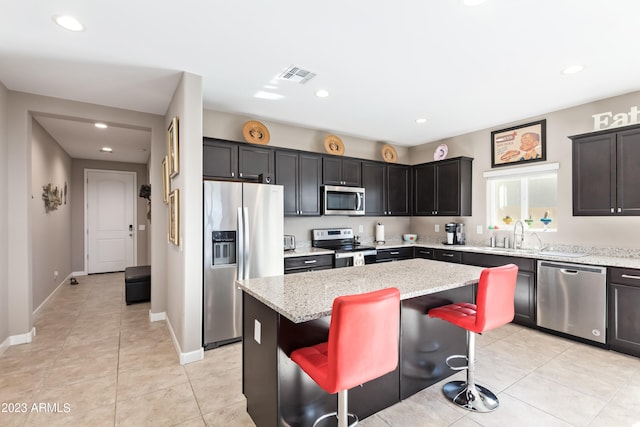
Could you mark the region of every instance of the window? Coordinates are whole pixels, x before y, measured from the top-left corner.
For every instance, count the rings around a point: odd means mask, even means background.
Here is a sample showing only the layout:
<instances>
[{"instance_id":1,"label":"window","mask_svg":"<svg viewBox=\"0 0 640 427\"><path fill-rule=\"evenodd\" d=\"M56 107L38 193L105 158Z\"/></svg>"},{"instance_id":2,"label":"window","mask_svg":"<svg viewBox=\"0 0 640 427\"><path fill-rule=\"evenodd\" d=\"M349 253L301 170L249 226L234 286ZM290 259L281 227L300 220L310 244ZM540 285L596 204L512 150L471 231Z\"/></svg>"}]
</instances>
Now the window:
<instances>
[{"instance_id":1,"label":"window","mask_svg":"<svg viewBox=\"0 0 640 427\"><path fill-rule=\"evenodd\" d=\"M487 180L487 226L512 227L514 221L521 220L525 223L525 229L534 230L557 230L558 226L557 215L557 175L558 163L524 167L505 170L485 172L484 176ZM543 218L551 219L546 224L540 220ZM511 225L508 224L507 216L512 219Z\"/></svg>"}]
</instances>

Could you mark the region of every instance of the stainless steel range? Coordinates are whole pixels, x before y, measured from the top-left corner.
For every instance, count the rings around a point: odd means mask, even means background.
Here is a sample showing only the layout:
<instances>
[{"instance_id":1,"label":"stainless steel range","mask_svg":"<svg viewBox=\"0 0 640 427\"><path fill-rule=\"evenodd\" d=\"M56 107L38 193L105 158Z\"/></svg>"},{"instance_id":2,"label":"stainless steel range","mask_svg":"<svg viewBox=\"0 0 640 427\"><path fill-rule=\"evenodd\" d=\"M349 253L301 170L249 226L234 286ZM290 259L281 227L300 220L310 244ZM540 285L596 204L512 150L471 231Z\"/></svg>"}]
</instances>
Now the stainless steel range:
<instances>
[{"instance_id":1,"label":"stainless steel range","mask_svg":"<svg viewBox=\"0 0 640 427\"><path fill-rule=\"evenodd\" d=\"M376 247L360 245L351 228L334 228L330 229L312 229L312 246L335 251L334 267L345 267L357 265L375 263L377 252Z\"/></svg>"}]
</instances>

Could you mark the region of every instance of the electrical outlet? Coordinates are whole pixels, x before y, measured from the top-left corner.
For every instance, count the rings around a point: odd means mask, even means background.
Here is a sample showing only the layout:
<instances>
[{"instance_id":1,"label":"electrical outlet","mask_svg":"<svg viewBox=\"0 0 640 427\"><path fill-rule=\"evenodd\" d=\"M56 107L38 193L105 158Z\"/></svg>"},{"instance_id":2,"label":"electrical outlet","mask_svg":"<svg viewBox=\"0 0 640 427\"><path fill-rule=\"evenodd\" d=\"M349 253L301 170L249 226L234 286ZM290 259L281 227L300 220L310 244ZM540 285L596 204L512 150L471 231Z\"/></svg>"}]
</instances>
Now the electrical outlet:
<instances>
[{"instance_id":1,"label":"electrical outlet","mask_svg":"<svg viewBox=\"0 0 640 427\"><path fill-rule=\"evenodd\" d=\"M363 225L359 225L358 230L359 228L359 233L365 232L364 231L364 227Z\"/></svg>"},{"instance_id":2,"label":"electrical outlet","mask_svg":"<svg viewBox=\"0 0 640 427\"><path fill-rule=\"evenodd\" d=\"M477 234L483 234L483 226L481 225L477 225Z\"/></svg>"},{"instance_id":3,"label":"electrical outlet","mask_svg":"<svg viewBox=\"0 0 640 427\"><path fill-rule=\"evenodd\" d=\"M440 226L439 224L435 224L435 228L434 226L435 230L433 231L437 232L440 232Z\"/></svg>"},{"instance_id":4,"label":"electrical outlet","mask_svg":"<svg viewBox=\"0 0 640 427\"><path fill-rule=\"evenodd\" d=\"M54 271L54 279L56 279L58 277L59 273L58 271Z\"/></svg>"}]
</instances>

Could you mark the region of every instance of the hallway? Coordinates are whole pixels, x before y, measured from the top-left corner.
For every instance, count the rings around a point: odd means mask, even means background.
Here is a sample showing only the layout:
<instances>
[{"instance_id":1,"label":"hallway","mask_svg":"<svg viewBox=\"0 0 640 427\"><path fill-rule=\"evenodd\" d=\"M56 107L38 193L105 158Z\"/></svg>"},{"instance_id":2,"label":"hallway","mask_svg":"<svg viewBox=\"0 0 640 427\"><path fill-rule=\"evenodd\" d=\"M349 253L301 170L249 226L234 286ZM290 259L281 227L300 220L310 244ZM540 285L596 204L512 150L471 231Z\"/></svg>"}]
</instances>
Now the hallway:
<instances>
[{"instance_id":1,"label":"hallway","mask_svg":"<svg viewBox=\"0 0 640 427\"><path fill-rule=\"evenodd\" d=\"M63 285L35 320L37 334L32 343L10 347L0 357L0 426L117 426L254 427L246 411L246 401L241 392L241 343L205 352L205 360L181 366L165 322L149 322L149 303L126 306L124 299L123 272L78 277L78 286ZM640 359L585 345L514 325L508 325L478 336L478 381L498 394L502 406L491 414L469 413L446 402L437 384L361 422L362 427L414 427L543 426L640 427L637 405L640 400Z\"/></svg>"}]
</instances>

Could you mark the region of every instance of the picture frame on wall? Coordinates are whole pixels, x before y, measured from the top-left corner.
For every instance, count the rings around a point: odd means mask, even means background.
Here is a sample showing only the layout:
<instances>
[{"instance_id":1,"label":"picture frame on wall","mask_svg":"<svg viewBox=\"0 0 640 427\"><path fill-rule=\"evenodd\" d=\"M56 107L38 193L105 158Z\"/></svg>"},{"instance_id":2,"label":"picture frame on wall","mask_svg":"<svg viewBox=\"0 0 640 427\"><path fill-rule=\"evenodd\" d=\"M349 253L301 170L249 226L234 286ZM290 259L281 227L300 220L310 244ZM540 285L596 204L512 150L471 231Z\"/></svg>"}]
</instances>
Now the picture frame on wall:
<instances>
[{"instance_id":1,"label":"picture frame on wall","mask_svg":"<svg viewBox=\"0 0 640 427\"><path fill-rule=\"evenodd\" d=\"M168 163L168 156L165 156L162 161L162 165L161 169L162 173L163 198L164 204L168 204L169 199L170 187L170 180L168 166L167 161Z\"/></svg>"},{"instance_id":2,"label":"picture frame on wall","mask_svg":"<svg viewBox=\"0 0 640 427\"><path fill-rule=\"evenodd\" d=\"M546 119L492 132L491 133L491 150L492 168L541 161L546 161Z\"/></svg>"},{"instance_id":3,"label":"picture frame on wall","mask_svg":"<svg viewBox=\"0 0 640 427\"><path fill-rule=\"evenodd\" d=\"M179 122L177 117L173 117L168 129L168 158L169 176L172 178L179 174Z\"/></svg>"},{"instance_id":4,"label":"picture frame on wall","mask_svg":"<svg viewBox=\"0 0 640 427\"><path fill-rule=\"evenodd\" d=\"M170 193L169 198L169 218L168 237L170 242L179 247L179 234L180 220L179 197L179 189L175 189Z\"/></svg>"}]
</instances>

